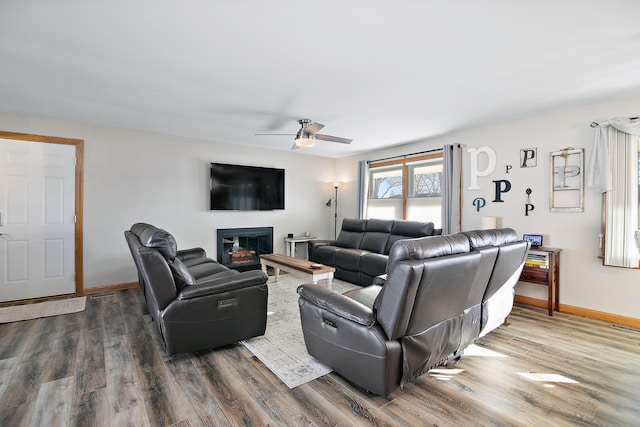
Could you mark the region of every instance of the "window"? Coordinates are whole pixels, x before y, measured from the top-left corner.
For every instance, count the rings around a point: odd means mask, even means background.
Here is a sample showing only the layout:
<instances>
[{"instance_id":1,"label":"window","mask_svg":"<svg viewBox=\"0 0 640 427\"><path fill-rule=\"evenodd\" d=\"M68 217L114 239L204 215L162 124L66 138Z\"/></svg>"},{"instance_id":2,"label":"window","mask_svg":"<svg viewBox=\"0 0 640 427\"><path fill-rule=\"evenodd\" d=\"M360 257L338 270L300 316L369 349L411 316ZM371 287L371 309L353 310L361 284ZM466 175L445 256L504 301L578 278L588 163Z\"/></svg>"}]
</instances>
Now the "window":
<instances>
[{"instance_id":1,"label":"window","mask_svg":"<svg viewBox=\"0 0 640 427\"><path fill-rule=\"evenodd\" d=\"M406 219L433 222L436 228L440 228L442 197L441 191L442 169L442 153L428 155L384 162L372 163L369 170L369 185L366 218L399 219Z\"/></svg>"},{"instance_id":2,"label":"window","mask_svg":"<svg viewBox=\"0 0 640 427\"><path fill-rule=\"evenodd\" d=\"M403 174L402 167L393 166L391 167L383 167L371 171L369 198L378 199L385 199L402 197L402 178Z\"/></svg>"},{"instance_id":3,"label":"window","mask_svg":"<svg viewBox=\"0 0 640 427\"><path fill-rule=\"evenodd\" d=\"M426 162L421 162L409 165L408 169L409 173L409 197L441 197L441 186L440 184L442 176L442 161L440 158L438 161Z\"/></svg>"}]
</instances>

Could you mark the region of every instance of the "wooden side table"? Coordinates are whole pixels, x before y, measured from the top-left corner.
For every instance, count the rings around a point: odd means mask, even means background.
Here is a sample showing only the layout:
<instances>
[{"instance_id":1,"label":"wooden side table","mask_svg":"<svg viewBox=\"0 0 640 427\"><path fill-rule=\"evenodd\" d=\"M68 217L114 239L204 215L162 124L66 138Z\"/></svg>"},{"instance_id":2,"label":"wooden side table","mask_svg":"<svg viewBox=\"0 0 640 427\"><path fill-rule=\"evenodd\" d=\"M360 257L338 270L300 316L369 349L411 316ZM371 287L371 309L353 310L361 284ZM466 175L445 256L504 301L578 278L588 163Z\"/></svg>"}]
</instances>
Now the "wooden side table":
<instances>
[{"instance_id":1,"label":"wooden side table","mask_svg":"<svg viewBox=\"0 0 640 427\"><path fill-rule=\"evenodd\" d=\"M548 247L539 247L530 249L530 253L536 253L545 254L547 261L546 266L540 266L525 264L522 272L519 281L547 286L548 288L548 312L549 316L553 316L553 311L559 311L559 295L560 283L559 279L560 263L560 255L561 249Z\"/></svg>"},{"instance_id":2,"label":"wooden side table","mask_svg":"<svg viewBox=\"0 0 640 427\"><path fill-rule=\"evenodd\" d=\"M286 248L285 249L285 255L295 258L296 246L297 243L306 243L311 240L316 239L316 237L312 236L299 236L295 237L288 237L284 238Z\"/></svg>"}]
</instances>

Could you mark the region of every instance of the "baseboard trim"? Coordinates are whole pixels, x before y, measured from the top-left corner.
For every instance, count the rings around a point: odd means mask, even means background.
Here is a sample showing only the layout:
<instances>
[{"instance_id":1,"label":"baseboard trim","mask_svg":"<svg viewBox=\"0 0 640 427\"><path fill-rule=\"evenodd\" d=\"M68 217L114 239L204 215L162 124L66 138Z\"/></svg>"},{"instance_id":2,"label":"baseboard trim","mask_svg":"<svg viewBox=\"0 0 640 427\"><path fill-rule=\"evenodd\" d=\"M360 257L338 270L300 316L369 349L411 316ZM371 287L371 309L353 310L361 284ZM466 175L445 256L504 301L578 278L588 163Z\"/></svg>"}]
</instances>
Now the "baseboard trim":
<instances>
[{"instance_id":1,"label":"baseboard trim","mask_svg":"<svg viewBox=\"0 0 640 427\"><path fill-rule=\"evenodd\" d=\"M139 287L138 282L127 282L129 283L124 283L104 286L87 288L83 289L82 295L89 295L98 294L115 291L119 290L132 289Z\"/></svg>"},{"instance_id":2,"label":"baseboard trim","mask_svg":"<svg viewBox=\"0 0 640 427\"><path fill-rule=\"evenodd\" d=\"M578 307L564 304L560 304L560 312L578 315L599 320L605 321L635 328L640 328L640 319L604 312ZM527 305L543 308L548 308L547 301L520 295L515 295L515 302Z\"/></svg>"}]
</instances>

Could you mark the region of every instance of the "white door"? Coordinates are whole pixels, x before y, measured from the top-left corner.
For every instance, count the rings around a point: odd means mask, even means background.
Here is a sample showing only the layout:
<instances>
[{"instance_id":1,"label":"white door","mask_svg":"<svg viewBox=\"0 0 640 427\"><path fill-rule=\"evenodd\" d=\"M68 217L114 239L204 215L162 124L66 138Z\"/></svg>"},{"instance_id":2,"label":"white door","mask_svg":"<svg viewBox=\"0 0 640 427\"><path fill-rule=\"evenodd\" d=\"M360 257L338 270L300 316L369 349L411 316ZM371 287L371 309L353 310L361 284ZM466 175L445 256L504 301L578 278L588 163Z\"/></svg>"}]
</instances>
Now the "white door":
<instances>
[{"instance_id":1,"label":"white door","mask_svg":"<svg viewBox=\"0 0 640 427\"><path fill-rule=\"evenodd\" d=\"M75 145L29 142L5 139L0 140L0 301L10 301L75 293Z\"/></svg>"}]
</instances>

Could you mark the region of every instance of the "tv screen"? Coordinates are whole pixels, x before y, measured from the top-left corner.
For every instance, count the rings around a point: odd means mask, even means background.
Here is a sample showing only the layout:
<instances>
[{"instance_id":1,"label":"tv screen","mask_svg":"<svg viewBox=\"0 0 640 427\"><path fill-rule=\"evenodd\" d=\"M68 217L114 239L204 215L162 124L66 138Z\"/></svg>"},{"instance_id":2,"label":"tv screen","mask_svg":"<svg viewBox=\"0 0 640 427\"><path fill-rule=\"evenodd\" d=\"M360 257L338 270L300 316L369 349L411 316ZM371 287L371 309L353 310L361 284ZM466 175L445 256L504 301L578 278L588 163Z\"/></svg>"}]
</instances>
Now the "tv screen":
<instances>
[{"instance_id":1,"label":"tv screen","mask_svg":"<svg viewBox=\"0 0 640 427\"><path fill-rule=\"evenodd\" d=\"M215 163L211 163L210 182L210 210L228 210L251 211L284 209L284 169Z\"/></svg>"}]
</instances>

